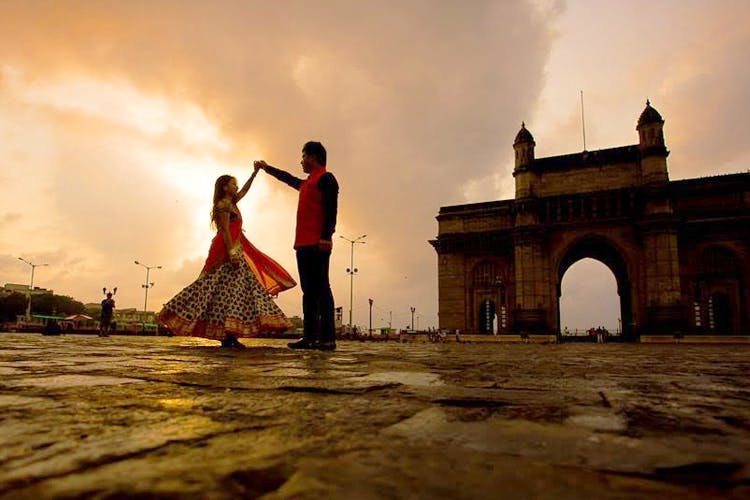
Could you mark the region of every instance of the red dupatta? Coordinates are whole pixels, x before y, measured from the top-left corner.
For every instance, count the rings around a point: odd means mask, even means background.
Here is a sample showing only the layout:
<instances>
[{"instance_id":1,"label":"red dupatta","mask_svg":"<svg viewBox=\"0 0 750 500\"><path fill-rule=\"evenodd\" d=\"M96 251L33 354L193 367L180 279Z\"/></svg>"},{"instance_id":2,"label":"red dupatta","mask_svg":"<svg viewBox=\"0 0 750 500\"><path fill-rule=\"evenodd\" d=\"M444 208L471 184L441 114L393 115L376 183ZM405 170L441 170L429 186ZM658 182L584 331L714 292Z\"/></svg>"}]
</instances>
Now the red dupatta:
<instances>
[{"instance_id":1,"label":"red dupatta","mask_svg":"<svg viewBox=\"0 0 750 500\"><path fill-rule=\"evenodd\" d=\"M278 263L255 247L244 235L242 231L242 220L240 216L229 222L229 230L233 251L240 250L245 261L263 286L269 294L275 295L296 285L295 281L287 271ZM223 237L220 229L212 241L208 256L200 275L210 272L225 261L227 254Z\"/></svg>"}]
</instances>

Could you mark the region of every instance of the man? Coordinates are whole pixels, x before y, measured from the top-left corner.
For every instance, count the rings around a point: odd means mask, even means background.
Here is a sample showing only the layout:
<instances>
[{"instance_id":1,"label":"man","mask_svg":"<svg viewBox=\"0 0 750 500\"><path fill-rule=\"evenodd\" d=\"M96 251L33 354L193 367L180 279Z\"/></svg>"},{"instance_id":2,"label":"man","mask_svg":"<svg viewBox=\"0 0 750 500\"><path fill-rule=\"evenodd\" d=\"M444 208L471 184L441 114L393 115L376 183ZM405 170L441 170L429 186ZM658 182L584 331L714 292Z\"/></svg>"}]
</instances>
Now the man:
<instances>
[{"instance_id":1,"label":"man","mask_svg":"<svg viewBox=\"0 0 750 500\"><path fill-rule=\"evenodd\" d=\"M301 164L304 173L308 174L307 179L300 179L261 160L255 164L270 175L299 191L295 240L294 246L296 254L303 299L304 334L301 340L288 344L290 348L299 349L335 350L334 303L329 280L329 266L332 247L332 236L335 231L339 187L334 175L326 170L327 152L320 142L309 141L303 146Z\"/></svg>"},{"instance_id":2,"label":"man","mask_svg":"<svg viewBox=\"0 0 750 500\"><path fill-rule=\"evenodd\" d=\"M110 329L115 306L115 302L112 298L112 293L108 292L105 298L101 303L100 329L99 336L102 337L108 336Z\"/></svg>"}]
</instances>

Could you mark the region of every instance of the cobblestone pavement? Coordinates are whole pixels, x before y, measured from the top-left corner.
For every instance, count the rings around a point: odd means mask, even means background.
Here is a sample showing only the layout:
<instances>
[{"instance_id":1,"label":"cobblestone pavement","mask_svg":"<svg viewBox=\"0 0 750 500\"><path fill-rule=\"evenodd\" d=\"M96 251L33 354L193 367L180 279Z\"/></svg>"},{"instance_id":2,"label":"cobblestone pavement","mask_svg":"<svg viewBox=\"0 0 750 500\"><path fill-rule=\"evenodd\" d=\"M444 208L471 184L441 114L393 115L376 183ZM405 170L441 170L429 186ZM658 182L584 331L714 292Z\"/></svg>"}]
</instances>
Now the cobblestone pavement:
<instances>
[{"instance_id":1,"label":"cobblestone pavement","mask_svg":"<svg viewBox=\"0 0 750 500\"><path fill-rule=\"evenodd\" d=\"M561 345L417 344L341 342L338 352L297 352L274 340L249 341L249 350L217 349L214 342L185 338L61 336L1 333L0 338L0 498L106 498L137 497L196 498L490 498L749 498L750 490L750 346L570 344Z\"/></svg>"}]
</instances>

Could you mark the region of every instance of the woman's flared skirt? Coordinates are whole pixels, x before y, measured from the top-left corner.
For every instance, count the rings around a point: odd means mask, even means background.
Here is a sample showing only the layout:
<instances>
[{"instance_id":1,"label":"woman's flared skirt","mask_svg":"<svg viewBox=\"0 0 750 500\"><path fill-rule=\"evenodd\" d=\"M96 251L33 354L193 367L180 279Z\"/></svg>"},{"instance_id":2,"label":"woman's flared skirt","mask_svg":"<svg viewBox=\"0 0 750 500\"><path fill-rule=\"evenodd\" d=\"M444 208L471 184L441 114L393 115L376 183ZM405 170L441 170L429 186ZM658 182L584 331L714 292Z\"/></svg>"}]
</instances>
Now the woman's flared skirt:
<instances>
[{"instance_id":1,"label":"woman's flared skirt","mask_svg":"<svg viewBox=\"0 0 750 500\"><path fill-rule=\"evenodd\" d=\"M291 324L266 289L260 282L245 260L238 265L226 262L200 274L198 279L181 291L166 304L157 316L158 323L165 326L175 335L200 337L221 340L229 333L242 337L252 337L264 333L275 333L282 332L290 328Z\"/></svg>"}]
</instances>

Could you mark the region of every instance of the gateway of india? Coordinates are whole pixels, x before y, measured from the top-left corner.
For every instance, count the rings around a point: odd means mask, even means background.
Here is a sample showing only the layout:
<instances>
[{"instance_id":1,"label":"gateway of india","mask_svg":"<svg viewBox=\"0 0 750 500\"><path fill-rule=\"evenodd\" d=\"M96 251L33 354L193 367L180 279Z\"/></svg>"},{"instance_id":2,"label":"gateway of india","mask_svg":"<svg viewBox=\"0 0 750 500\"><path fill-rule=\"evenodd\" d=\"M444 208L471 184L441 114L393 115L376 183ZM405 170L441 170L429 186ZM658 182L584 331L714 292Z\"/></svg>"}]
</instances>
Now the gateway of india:
<instances>
[{"instance_id":1,"label":"gateway of india","mask_svg":"<svg viewBox=\"0 0 750 500\"><path fill-rule=\"evenodd\" d=\"M567 269L582 258L593 258L605 264L615 276L620 305L622 335L625 340L636 340L642 335L750 335L750 172L676 181L669 181L662 116L648 101L637 122L638 144L536 159L534 138L523 123L515 139L515 199L441 207L438 216L438 238L430 241L438 256L439 304L439 328L482 334L560 335L560 284Z\"/></svg>"}]
</instances>

